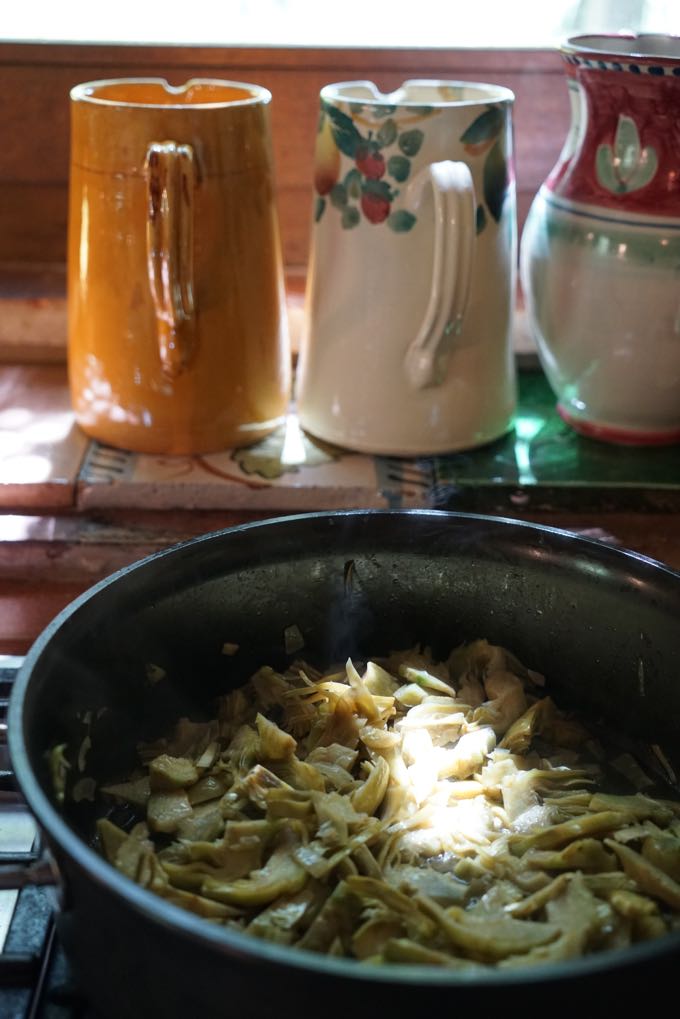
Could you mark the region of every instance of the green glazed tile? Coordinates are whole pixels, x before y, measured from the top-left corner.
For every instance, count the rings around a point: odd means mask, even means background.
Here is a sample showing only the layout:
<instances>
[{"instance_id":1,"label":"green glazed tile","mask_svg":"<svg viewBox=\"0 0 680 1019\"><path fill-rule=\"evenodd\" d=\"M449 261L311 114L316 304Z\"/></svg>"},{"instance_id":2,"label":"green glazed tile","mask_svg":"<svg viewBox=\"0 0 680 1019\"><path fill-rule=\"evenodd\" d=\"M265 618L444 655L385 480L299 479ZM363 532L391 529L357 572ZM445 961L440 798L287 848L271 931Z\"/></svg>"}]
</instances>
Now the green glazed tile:
<instances>
[{"instance_id":1,"label":"green glazed tile","mask_svg":"<svg viewBox=\"0 0 680 1019\"><path fill-rule=\"evenodd\" d=\"M553 509L605 508L615 510L647 508L661 510L680 508L680 445L661 447L632 447L615 445L580 436L558 416L555 405L555 398L543 373L539 369L519 373L519 398L514 430L494 443L477 450L433 458L432 465L435 481L433 501L440 508L474 508L480 511L531 505L535 508Z\"/></svg>"}]
</instances>

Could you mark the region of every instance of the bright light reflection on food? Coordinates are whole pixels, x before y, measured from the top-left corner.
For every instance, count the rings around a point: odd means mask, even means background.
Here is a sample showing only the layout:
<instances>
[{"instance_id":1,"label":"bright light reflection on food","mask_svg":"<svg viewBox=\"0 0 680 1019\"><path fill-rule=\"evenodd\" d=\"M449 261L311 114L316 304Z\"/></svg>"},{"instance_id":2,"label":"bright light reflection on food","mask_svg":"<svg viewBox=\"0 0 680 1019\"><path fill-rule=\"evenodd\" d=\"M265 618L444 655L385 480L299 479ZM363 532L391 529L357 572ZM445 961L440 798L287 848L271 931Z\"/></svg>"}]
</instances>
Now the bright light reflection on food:
<instances>
[{"instance_id":1,"label":"bright light reflection on food","mask_svg":"<svg viewBox=\"0 0 680 1019\"><path fill-rule=\"evenodd\" d=\"M101 851L122 873L168 901L230 928L276 943L371 964L411 963L472 971L537 965L627 946L680 929L680 802L667 793L660 799L649 795L655 784L629 752L612 754L580 720L558 709L544 689L544 678L524 667L511 653L480 640L454 650L445 662L434 663L428 651L409 650L357 668L351 660L335 672L322 673L299 661L282 674L263 666L244 686L222 696L213 721L180 720L170 736L139 747L139 769L99 790L110 811L97 823ZM84 718L84 739L78 748L55 747L50 761L58 800L91 798L96 792L87 771L91 719Z\"/></svg>"}]
</instances>

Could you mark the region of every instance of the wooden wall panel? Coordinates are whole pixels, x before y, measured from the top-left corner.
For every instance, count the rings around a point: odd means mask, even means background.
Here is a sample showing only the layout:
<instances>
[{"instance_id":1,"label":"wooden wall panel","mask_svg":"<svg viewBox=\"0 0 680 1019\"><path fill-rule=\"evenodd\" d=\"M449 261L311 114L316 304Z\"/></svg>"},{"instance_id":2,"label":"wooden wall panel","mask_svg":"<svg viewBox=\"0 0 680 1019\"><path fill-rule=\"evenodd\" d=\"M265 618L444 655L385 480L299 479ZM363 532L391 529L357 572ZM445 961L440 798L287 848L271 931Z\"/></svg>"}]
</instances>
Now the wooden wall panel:
<instances>
[{"instance_id":1,"label":"wooden wall panel","mask_svg":"<svg viewBox=\"0 0 680 1019\"><path fill-rule=\"evenodd\" d=\"M0 176L0 267L5 263L62 263L65 259L67 216L67 185L65 181L39 182L23 179L4 180Z\"/></svg>"},{"instance_id":2,"label":"wooden wall panel","mask_svg":"<svg viewBox=\"0 0 680 1019\"><path fill-rule=\"evenodd\" d=\"M159 75L178 85L193 76L218 76L258 82L273 91L272 124L279 207L286 266L302 270L307 258L312 202L312 165L319 90L326 82L371 77L382 90L390 90L409 77L441 77L491 81L511 87L517 96L514 113L520 222L540 182L554 163L568 125L568 100L560 59L556 53L525 51L242 49L229 48L11 44L0 44L0 139L0 263L61 263L65 256L69 130L69 89L78 82L105 77Z\"/></svg>"}]
</instances>

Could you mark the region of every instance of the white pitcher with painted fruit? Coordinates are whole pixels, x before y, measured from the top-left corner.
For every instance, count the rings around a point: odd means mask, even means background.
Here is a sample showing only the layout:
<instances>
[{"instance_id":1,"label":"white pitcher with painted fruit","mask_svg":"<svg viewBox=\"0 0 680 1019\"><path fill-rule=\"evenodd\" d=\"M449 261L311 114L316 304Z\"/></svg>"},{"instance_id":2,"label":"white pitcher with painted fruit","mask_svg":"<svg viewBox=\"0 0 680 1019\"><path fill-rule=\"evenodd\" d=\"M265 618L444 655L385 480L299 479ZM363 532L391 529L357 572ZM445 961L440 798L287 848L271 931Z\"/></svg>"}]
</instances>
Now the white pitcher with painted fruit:
<instances>
[{"instance_id":1,"label":"white pitcher with painted fruit","mask_svg":"<svg viewBox=\"0 0 680 1019\"><path fill-rule=\"evenodd\" d=\"M497 439L511 429L517 400L511 332L516 280L516 215L511 116L514 95L497 85L435 80L411 80L387 95L367 81L336 83L322 88L315 165L315 203L297 394L300 423L310 434L345 448L372 454L418 456L474 448Z\"/></svg>"}]
</instances>

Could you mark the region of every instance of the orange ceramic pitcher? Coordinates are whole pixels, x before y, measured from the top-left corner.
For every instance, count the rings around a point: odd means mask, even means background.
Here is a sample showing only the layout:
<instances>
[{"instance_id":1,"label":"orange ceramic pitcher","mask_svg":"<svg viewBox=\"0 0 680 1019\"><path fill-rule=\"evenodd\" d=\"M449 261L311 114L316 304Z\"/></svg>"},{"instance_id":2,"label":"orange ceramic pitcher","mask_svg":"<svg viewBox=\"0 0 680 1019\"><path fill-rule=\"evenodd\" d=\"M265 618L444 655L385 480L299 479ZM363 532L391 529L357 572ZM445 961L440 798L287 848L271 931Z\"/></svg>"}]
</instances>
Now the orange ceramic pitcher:
<instances>
[{"instance_id":1,"label":"orange ceramic pitcher","mask_svg":"<svg viewBox=\"0 0 680 1019\"><path fill-rule=\"evenodd\" d=\"M214 451L255 441L277 426L285 413L290 391L290 360L279 235L275 206L269 118L270 92L257 85L197 78L176 89L161 79L121 79L80 84L71 91L72 123L68 262L69 372L72 402L78 423L89 436L117 447L148 453L188 454Z\"/></svg>"}]
</instances>

